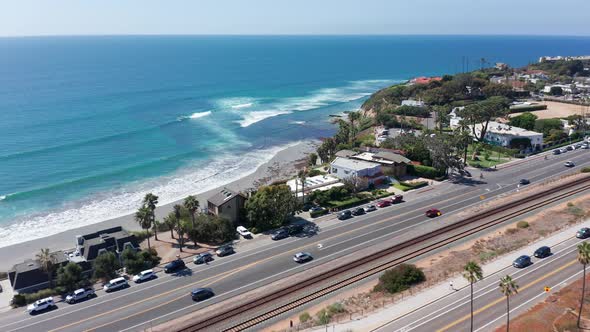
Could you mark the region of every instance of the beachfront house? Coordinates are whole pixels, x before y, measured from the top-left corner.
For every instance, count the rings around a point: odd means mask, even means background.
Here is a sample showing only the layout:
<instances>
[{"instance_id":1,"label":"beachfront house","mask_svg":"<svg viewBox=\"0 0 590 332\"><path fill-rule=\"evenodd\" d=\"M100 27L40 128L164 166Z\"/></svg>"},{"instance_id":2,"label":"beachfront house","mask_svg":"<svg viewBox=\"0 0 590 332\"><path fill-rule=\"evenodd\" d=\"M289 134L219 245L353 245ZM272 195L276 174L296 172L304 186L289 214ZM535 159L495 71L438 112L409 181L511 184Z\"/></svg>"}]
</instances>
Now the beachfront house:
<instances>
[{"instance_id":1,"label":"beachfront house","mask_svg":"<svg viewBox=\"0 0 590 332\"><path fill-rule=\"evenodd\" d=\"M316 191L323 191L328 190L332 188L341 186L345 185L339 180L341 179L329 174L325 175L319 175L305 178L304 187L300 178L291 179L286 183L290 188L293 193L300 199L303 197L303 192L305 192L305 200L311 192Z\"/></svg>"},{"instance_id":2,"label":"beachfront house","mask_svg":"<svg viewBox=\"0 0 590 332\"><path fill-rule=\"evenodd\" d=\"M15 293L31 293L48 287L48 275L42 269L39 261L35 259L28 259L23 262L15 265L8 271L8 277L11 285ZM57 267L67 264L68 260L66 252L61 251L58 251L51 253L54 261L54 265Z\"/></svg>"},{"instance_id":3,"label":"beachfront house","mask_svg":"<svg viewBox=\"0 0 590 332\"><path fill-rule=\"evenodd\" d=\"M517 127L511 126L507 124L499 123L494 121L490 121L484 138L485 141L490 144L506 147L520 148L511 144L513 140L518 138L520 139L524 138L530 140L531 148L533 151L541 148L543 144L543 134ZM480 135L483 124L477 124L475 127L475 131L478 136ZM470 127L470 134L472 131Z\"/></svg>"},{"instance_id":4,"label":"beachfront house","mask_svg":"<svg viewBox=\"0 0 590 332\"><path fill-rule=\"evenodd\" d=\"M224 218L230 220L234 225L238 225L240 221L240 210L245 206L246 197L240 193L235 192L225 188L224 188L207 200L207 210L209 214Z\"/></svg>"},{"instance_id":5,"label":"beachfront house","mask_svg":"<svg viewBox=\"0 0 590 332\"><path fill-rule=\"evenodd\" d=\"M351 158L367 161L380 164L383 172L389 175L399 177L406 175L407 169L407 165L411 163L411 161L403 155L388 151L384 150L376 150L369 152L363 152L353 156Z\"/></svg>"},{"instance_id":6,"label":"beachfront house","mask_svg":"<svg viewBox=\"0 0 590 332\"><path fill-rule=\"evenodd\" d=\"M378 163L355 159L349 158L337 157L330 165L330 173L334 176L340 179L344 179L355 176L367 180L367 184L379 184L386 178L383 174L381 165Z\"/></svg>"},{"instance_id":7,"label":"beachfront house","mask_svg":"<svg viewBox=\"0 0 590 332\"><path fill-rule=\"evenodd\" d=\"M92 261L102 253L112 252L118 255L128 248L132 250L138 250L140 247L135 235L129 233L120 226L112 228L81 236L77 236L76 240L77 244L76 251L69 256L72 261Z\"/></svg>"}]
</instances>

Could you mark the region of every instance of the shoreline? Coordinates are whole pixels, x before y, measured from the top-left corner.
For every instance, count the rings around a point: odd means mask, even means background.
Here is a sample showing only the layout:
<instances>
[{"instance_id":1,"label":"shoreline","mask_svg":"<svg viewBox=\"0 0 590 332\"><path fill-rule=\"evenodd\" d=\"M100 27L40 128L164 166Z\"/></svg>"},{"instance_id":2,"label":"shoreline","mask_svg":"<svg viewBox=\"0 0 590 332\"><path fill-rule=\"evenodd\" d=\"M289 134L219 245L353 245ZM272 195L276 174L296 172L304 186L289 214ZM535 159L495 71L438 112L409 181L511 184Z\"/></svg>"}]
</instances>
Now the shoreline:
<instances>
[{"instance_id":1,"label":"shoreline","mask_svg":"<svg viewBox=\"0 0 590 332\"><path fill-rule=\"evenodd\" d=\"M33 257L42 248L48 248L53 251L73 248L75 243L75 236L94 232L119 225L130 231L142 230L134 220L133 213L119 217L105 220L88 225L68 230L52 235L0 248L0 271L8 271L13 265ZM315 151L318 141L314 139L301 141L278 151L270 160L262 164L252 172L227 184L219 186L195 195L201 207L205 207L207 199L224 187L237 191L242 191L272 182L293 174L297 167L298 161L306 157L308 153ZM156 218L160 220L170 212L175 204L181 203L183 199L160 205L156 208Z\"/></svg>"}]
</instances>

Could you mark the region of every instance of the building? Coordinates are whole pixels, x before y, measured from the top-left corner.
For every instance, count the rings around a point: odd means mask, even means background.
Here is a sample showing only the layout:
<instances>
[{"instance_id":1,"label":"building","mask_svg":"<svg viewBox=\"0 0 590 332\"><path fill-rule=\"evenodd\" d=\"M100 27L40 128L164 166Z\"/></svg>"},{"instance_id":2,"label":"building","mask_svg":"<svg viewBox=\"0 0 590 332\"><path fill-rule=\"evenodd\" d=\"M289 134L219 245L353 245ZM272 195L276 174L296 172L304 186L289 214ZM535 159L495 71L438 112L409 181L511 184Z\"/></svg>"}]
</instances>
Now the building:
<instances>
[{"instance_id":1,"label":"building","mask_svg":"<svg viewBox=\"0 0 590 332\"><path fill-rule=\"evenodd\" d=\"M314 191L323 191L328 190L335 187L339 187L344 185L340 180L340 179L332 175L328 174L326 175L319 175L311 177L305 178L305 186L302 186L302 182L300 178L291 179L286 183L290 188L293 193L297 193L297 197L302 197L304 190L306 197L310 193Z\"/></svg>"},{"instance_id":2,"label":"building","mask_svg":"<svg viewBox=\"0 0 590 332\"><path fill-rule=\"evenodd\" d=\"M230 220L236 226L240 221L240 212L243 208L246 200L246 197L240 193L234 192L226 188L224 188L213 196L208 199L207 209L209 214L224 218Z\"/></svg>"},{"instance_id":3,"label":"building","mask_svg":"<svg viewBox=\"0 0 590 332\"><path fill-rule=\"evenodd\" d=\"M547 56L543 56L539 58L539 63L545 62L566 61L570 61L579 60L581 61L590 60L590 55L586 55L582 56L553 56L555 57Z\"/></svg>"},{"instance_id":4,"label":"building","mask_svg":"<svg viewBox=\"0 0 590 332\"><path fill-rule=\"evenodd\" d=\"M458 117L457 112L462 110L466 107L461 106L463 107L457 107L453 108L451 112L449 114L449 125L451 129L455 129L459 127L460 127L460 123L463 119L459 115Z\"/></svg>"},{"instance_id":5,"label":"building","mask_svg":"<svg viewBox=\"0 0 590 332\"><path fill-rule=\"evenodd\" d=\"M562 89L563 93L571 94L576 92L576 85L574 84L556 84L552 85L546 85L543 90L544 93L549 93L551 92L551 88L555 87L557 88L558 87Z\"/></svg>"},{"instance_id":6,"label":"building","mask_svg":"<svg viewBox=\"0 0 590 332\"><path fill-rule=\"evenodd\" d=\"M381 165L378 163L355 159L338 157L330 164L330 173L334 176L340 179L344 179L355 176L361 178L366 179L368 184L378 184L382 182L384 178Z\"/></svg>"},{"instance_id":7,"label":"building","mask_svg":"<svg viewBox=\"0 0 590 332\"><path fill-rule=\"evenodd\" d=\"M410 84L427 84L433 81L441 81L442 79L442 77L418 77L410 80Z\"/></svg>"},{"instance_id":8,"label":"building","mask_svg":"<svg viewBox=\"0 0 590 332\"><path fill-rule=\"evenodd\" d=\"M70 255L70 260L75 261L92 261L102 253L112 252L118 255L128 248L133 250L137 250L140 248L136 236L129 233L120 226L103 230L93 233L81 236L77 236L77 244L76 251Z\"/></svg>"},{"instance_id":9,"label":"building","mask_svg":"<svg viewBox=\"0 0 590 332\"><path fill-rule=\"evenodd\" d=\"M344 149L337 152L335 154L336 157L340 157L347 158L352 156L358 153L358 152L352 150L348 150Z\"/></svg>"},{"instance_id":10,"label":"building","mask_svg":"<svg viewBox=\"0 0 590 332\"><path fill-rule=\"evenodd\" d=\"M21 263L14 265L8 272L8 277L11 285L15 293L31 293L48 287L48 277L47 273L43 271L38 260L34 259L28 259ZM58 267L67 264L68 260L66 252L61 251L57 251L50 254L54 259L54 265Z\"/></svg>"},{"instance_id":11,"label":"building","mask_svg":"<svg viewBox=\"0 0 590 332\"><path fill-rule=\"evenodd\" d=\"M409 100L404 100L401 102L401 106L422 107L426 106L425 105L425 103L421 100L407 99Z\"/></svg>"},{"instance_id":12,"label":"building","mask_svg":"<svg viewBox=\"0 0 590 332\"><path fill-rule=\"evenodd\" d=\"M532 148L537 149L541 148L543 143L543 134L521 128L511 126L507 124L503 124L495 121L490 121L484 138L485 141L490 144L506 147L510 147L511 141L516 138L526 138L530 139ZM478 136L480 135L483 124L477 124L475 127L475 131Z\"/></svg>"},{"instance_id":13,"label":"building","mask_svg":"<svg viewBox=\"0 0 590 332\"><path fill-rule=\"evenodd\" d=\"M383 172L387 172L388 175L396 176L398 177L406 175L407 171L407 166L412 162L403 155L388 151L382 150L378 150L375 152L364 152L356 155L351 158L377 163L380 164Z\"/></svg>"}]
</instances>

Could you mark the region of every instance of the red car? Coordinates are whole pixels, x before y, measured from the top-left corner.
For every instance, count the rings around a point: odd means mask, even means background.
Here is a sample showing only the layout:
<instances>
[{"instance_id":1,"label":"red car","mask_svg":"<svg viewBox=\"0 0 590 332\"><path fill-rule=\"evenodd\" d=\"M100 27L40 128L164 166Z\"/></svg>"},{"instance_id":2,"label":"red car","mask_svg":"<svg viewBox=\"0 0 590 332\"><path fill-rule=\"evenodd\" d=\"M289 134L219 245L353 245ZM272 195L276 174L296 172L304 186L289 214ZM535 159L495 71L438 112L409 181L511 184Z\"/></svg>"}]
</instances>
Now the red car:
<instances>
[{"instance_id":1,"label":"red car","mask_svg":"<svg viewBox=\"0 0 590 332\"><path fill-rule=\"evenodd\" d=\"M392 197L391 196L389 200L394 204L403 202L403 195L396 195Z\"/></svg>"},{"instance_id":2,"label":"red car","mask_svg":"<svg viewBox=\"0 0 590 332\"><path fill-rule=\"evenodd\" d=\"M382 208L386 207L391 205L391 201L387 200L381 200L376 203L376 205L377 207Z\"/></svg>"},{"instance_id":3,"label":"red car","mask_svg":"<svg viewBox=\"0 0 590 332\"><path fill-rule=\"evenodd\" d=\"M442 215L442 212L440 210L433 208L430 209L425 212L425 214L426 216L432 218L437 217Z\"/></svg>"}]
</instances>

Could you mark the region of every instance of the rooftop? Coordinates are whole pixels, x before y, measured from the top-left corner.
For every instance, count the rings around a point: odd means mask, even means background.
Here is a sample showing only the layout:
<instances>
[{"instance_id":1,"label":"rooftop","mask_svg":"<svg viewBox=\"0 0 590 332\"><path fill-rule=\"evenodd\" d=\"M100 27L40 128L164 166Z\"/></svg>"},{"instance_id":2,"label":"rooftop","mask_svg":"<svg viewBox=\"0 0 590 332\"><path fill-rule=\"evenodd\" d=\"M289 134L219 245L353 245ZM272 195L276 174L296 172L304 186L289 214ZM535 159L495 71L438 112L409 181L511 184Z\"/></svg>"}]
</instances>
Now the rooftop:
<instances>
[{"instance_id":1,"label":"rooftop","mask_svg":"<svg viewBox=\"0 0 590 332\"><path fill-rule=\"evenodd\" d=\"M232 191L226 188L224 188L221 190L216 194L208 199L208 203L209 202L217 206L221 206L221 205L239 195L241 195L239 193Z\"/></svg>"},{"instance_id":2,"label":"rooftop","mask_svg":"<svg viewBox=\"0 0 590 332\"><path fill-rule=\"evenodd\" d=\"M490 121L487 129L488 133L505 134L515 136L524 136L524 137L536 135L543 135L540 133L536 132L517 127L512 126L494 121ZM481 126L479 124L476 128L477 131Z\"/></svg>"},{"instance_id":3,"label":"rooftop","mask_svg":"<svg viewBox=\"0 0 590 332\"><path fill-rule=\"evenodd\" d=\"M330 164L337 167L342 167L358 171L366 169L373 168L381 166L377 163L361 160L350 159L346 158L338 157Z\"/></svg>"}]
</instances>

